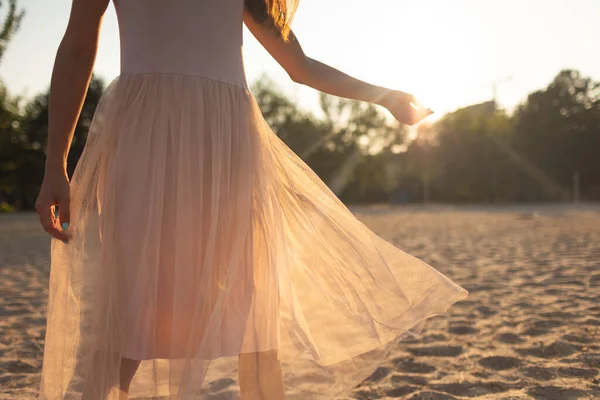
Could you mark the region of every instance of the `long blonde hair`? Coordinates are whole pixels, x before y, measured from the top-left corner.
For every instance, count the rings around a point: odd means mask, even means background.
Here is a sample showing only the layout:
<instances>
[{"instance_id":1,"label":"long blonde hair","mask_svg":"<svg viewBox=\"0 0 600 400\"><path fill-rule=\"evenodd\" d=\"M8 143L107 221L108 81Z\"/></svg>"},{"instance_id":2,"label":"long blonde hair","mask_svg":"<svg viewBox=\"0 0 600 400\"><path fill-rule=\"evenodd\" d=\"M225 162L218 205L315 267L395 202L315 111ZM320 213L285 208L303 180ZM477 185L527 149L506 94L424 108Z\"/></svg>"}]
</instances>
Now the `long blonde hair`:
<instances>
[{"instance_id":1,"label":"long blonde hair","mask_svg":"<svg viewBox=\"0 0 600 400\"><path fill-rule=\"evenodd\" d=\"M245 0L245 7L258 22L270 25L276 28L284 40L288 41L290 30L290 25L298 5L298 0Z\"/></svg>"}]
</instances>

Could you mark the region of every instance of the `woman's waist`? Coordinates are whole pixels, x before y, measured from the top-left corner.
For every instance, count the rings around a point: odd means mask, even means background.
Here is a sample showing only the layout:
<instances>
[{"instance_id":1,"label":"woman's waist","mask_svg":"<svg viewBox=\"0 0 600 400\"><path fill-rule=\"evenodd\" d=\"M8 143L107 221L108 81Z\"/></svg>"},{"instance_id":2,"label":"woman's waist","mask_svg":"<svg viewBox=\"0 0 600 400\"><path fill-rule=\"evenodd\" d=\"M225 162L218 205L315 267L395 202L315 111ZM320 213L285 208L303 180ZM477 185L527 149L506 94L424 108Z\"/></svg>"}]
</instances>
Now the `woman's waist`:
<instances>
[{"instance_id":1,"label":"woman's waist","mask_svg":"<svg viewBox=\"0 0 600 400\"><path fill-rule=\"evenodd\" d=\"M189 76L196 76L247 88L247 84L244 65L242 56L234 54L227 56L222 55L218 57L205 55L198 53L173 54L160 56L141 55L129 56L125 53L121 59L121 74L173 74Z\"/></svg>"}]
</instances>

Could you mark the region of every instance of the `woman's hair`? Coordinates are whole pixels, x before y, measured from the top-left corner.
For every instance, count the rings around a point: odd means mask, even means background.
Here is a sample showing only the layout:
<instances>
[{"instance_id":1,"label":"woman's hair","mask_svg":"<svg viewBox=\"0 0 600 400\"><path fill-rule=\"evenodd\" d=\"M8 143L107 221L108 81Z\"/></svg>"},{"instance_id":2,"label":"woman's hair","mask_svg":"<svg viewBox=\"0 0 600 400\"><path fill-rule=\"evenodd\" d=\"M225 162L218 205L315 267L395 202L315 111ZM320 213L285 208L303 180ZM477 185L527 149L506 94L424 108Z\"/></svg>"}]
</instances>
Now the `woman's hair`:
<instances>
[{"instance_id":1,"label":"woman's hair","mask_svg":"<svg viewBox=\"0 0 600 400\"><path fill-rule=\"evenodd\" d=\"M296 10L298 4L298 0L245 0L245 8L248 10L255 20L261 23L273 26L278 30L282 38L287 41L290 31L290 25Z\"/></svg>"}]
</instances>

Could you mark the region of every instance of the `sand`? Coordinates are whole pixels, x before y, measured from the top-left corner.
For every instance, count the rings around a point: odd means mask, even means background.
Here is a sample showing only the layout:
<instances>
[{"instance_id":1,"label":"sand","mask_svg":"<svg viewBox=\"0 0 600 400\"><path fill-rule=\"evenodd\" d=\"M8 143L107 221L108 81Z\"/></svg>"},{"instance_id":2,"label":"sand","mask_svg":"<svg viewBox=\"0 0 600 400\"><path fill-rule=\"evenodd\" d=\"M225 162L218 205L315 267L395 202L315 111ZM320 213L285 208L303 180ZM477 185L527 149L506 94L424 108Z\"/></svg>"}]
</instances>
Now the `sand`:
<instances>
[{"instance_id":1,"label":"sand","mask_svg":"<svg viewBox=\"0 0 600 400\"><path fill-rule=\"evenodd\" d=\"M441 400L464 399L542 399L547 400L600 399L600 205L568 206L563 205L541 206L530 205L509 207L358 207L352 209L362 221L380 235L406 251L421 258L470 291L469 299L455 305L447 314L430 319L421 338L400 343L391 360L355 389L352 395L354 399L418 399ZM34 399L38 387L44 338L49 259L49 239L39 226L36 214L0 215L0 399Z\"/></svg>"}]
</instances>

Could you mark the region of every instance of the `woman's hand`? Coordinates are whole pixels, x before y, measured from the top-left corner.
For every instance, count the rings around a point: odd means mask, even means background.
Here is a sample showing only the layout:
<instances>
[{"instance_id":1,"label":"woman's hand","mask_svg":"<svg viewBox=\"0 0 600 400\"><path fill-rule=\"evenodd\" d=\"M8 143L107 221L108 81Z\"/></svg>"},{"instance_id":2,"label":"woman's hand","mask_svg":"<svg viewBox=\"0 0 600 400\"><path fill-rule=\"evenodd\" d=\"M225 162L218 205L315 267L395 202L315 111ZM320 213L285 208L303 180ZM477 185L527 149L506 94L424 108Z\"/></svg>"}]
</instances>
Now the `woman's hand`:
<instances>
[{"instance_id":1,"label":"woman's hand","mask_svg":"<svg viewBox=\"0 0 600 400\"><path fill-rule=\"evenodd\" d=\"M43 180L41 189L35 204L36 211L39 215L41 223L45 231L54 237L66 243L70 236L65 231L68 227L70 219L69 211L70 203L70 185L66 171L58 170L47 170ZM58 206L58 219L55 215L56 206Z\"/></svg>"},{"instance_id":2,"label":"woman's hand","mask_svg":"<svg viewBox=\"0 0 600 400\"><path fill-rule=\"evenodd\" d=\"M380 104L389 110L394 117L400 122L406 125L414 125L418 123L428 116L434 113L429 108L425 108L413 95L400 91L396 91L390 90L388 94L383 98Z\"/></svg>"}]
</instances>

